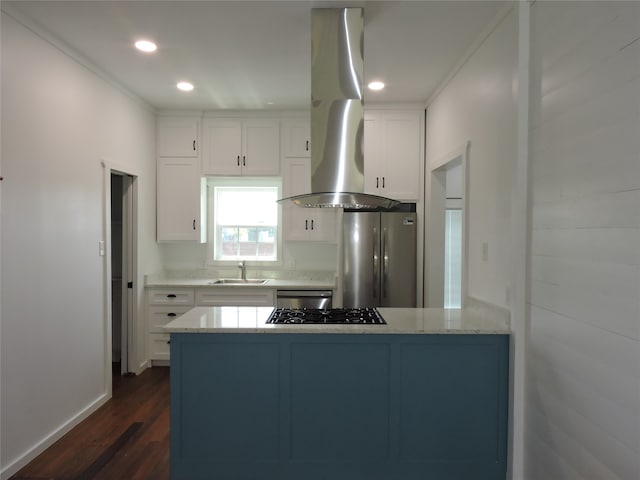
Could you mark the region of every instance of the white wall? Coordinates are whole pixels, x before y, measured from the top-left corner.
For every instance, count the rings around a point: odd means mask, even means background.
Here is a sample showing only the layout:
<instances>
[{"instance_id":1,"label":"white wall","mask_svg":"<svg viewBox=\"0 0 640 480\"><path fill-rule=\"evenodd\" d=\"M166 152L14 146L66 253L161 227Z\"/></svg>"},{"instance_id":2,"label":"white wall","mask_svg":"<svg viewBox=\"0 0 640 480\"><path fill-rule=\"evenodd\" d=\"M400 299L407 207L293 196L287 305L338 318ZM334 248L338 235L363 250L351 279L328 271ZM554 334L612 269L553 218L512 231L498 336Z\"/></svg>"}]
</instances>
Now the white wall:
<instances>
[{"instance_id":1,"label":"white wall","mask_svg":"<svg viewBox=\"0 0 640 480\"><path fill-rule=\"evenodd\" d=\"M532 218L530 269L530 330L527 356L526 479L577 479L637 480L640 476L640 40L640 2L537 2L531 6L532 24L530 151Z\"/></svg>"},{"instance_id":2,"label":"white wall","mask_svg":"<svg viewBox=\"0 0 640 480\"><path fill-rule=\"evenodd\" d=\"M517 100L514 93L514 82L517 69L517 15L513 10L498 25L427 108L426 143L426 186L429 191L430 171L451 152L470 141L468 181L470 186L468 215L469 221L468 295L505 307L509 306L511 251L511 200L516 152ZM485 262L482 258L483 243L488 243L488 257Z\"/></svg>"},{"instance_id":3,"label":"white wall","mask_svg":"<svg viewBox=\"0 0 640 480\"><path fill-rule=\"evenodd\" d=\"M333 244L310 242L285 242L283 246L283 260L281 265L273 268L264 267L264 270L291 272L296 270L302 275L306 271L331 272L335 273L337 268L337 244ZM217 270L216 267L207 267L207 244L181 243L160 243L163 262L163 266L167 271L197 274L200 272ZM251 276L251 265L249 261L248 271ZM236 274L236 269L231 267L232 272Z\"/></svg>"},{"instance_id":4,"label":"white wall","mask_svg":"<svg viewBox=\"0 0 640 480\"><path fill-rule=\"evenodd\" d=\"M106 397L106 355L104 257L98 256L98 240L106 240L103 220L104 176L101 158L139 172L140 218L139 271L158 270L160 258L155 241L155 123L154 114L3 13L2 18L2 154L1 303L1 400L2 478L6 478L71 424Z\"/></svg>"}]
</instances>

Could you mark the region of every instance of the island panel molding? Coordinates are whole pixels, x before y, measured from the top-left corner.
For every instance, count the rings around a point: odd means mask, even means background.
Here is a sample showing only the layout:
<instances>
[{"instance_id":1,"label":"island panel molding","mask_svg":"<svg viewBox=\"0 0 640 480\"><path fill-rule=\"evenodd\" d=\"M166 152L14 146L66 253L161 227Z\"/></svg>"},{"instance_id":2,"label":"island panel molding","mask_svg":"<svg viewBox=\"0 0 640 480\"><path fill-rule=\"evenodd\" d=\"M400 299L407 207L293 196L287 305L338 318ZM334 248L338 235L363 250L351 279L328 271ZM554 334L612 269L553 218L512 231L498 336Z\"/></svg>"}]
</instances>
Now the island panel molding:
<instances>
[{"instance_id":1,"label":"island panel molding","mask_svg":"<svg viewBox=\"0 0 640 480\"><path fill-rule=\"evenodd\" d=\"M171 332L171 479L215 479L308 480L390 480L444 479L505 480L507 456L508 380L509 334L387 334L179 333Z\"/></svg>"}]
</instances>

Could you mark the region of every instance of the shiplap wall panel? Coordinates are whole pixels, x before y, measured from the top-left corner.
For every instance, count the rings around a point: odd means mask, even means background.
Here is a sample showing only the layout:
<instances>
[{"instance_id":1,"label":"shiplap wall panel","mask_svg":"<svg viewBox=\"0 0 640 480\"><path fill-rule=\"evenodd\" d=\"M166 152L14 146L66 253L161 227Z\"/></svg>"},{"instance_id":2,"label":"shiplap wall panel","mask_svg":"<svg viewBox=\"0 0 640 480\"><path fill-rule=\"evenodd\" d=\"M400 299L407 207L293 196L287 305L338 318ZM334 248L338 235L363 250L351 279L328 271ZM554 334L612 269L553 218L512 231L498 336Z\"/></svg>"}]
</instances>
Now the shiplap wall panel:
<instances>
[{"instance_id":1,"label":"shiplap wall panel","mask_svg":"<svg viewBox=\"0 0 640 480\"><path fill-rule=\"evenodd\" d=\"M640 2L535 2L531 8L531 86L530 135L531 223L529 283L529 334L527 354L527 395L525 471L528 479L581 480L637 480L640 476Z\"/></svg>"}]
</instances>

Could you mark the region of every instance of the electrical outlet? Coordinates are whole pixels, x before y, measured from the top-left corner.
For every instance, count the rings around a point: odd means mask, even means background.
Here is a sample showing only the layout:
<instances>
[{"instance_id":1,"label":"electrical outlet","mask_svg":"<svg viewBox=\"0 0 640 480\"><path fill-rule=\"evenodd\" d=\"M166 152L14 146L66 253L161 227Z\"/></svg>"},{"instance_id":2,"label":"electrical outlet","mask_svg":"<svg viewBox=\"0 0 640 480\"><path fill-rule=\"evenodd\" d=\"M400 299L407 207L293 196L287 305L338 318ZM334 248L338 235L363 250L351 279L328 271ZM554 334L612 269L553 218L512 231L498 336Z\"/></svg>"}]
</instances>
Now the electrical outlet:
<instances>
[{"instance_id":1,"label":"electrical outlet","mask_svg":"<svg viewBox=\"0 0 640 480\"><path fill-rule=\"evenodd\" d=\"M105 254L105 242L102 240L100 240L99 243L99 256L104 256Z\"/></svg>"}]
</instances>

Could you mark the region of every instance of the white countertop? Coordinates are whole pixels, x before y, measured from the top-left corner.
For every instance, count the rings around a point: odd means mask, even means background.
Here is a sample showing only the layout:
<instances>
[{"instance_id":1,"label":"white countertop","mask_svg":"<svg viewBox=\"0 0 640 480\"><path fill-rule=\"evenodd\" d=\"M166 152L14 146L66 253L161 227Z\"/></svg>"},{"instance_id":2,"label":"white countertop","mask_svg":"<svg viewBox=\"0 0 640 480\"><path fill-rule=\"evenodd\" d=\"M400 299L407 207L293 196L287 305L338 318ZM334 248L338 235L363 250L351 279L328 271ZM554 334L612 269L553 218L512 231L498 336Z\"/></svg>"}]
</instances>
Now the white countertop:
<instances>
[{"instance_id":1,"label":"white countertop","mask_svg":"<svg viewBox=\"0 0 640 480\"><path fill-rule=\"evenodd\" d=\"M378 334L507 334L511 333L508 313L502 309L480 308L458 309L426 308L377 308L388 325L334 325L302 324L286 325L265 323L274 307L195 307L164 327L165 331L171 333L303 333Z\"/></svg>"}]
</instances>

